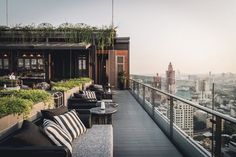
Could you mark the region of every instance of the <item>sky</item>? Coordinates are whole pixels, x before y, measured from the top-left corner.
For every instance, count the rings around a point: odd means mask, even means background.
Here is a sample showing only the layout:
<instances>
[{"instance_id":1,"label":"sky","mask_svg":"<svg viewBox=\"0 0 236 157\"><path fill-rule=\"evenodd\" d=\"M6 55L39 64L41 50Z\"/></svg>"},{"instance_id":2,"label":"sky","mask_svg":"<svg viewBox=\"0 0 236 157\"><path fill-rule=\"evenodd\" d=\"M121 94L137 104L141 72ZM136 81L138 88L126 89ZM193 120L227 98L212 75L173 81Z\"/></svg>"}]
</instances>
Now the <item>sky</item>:
<instances>
[{"instance_id":1,"label":"sky","mask_svg":"<svg viewBox=\"0 0 236 157\"><path fill-rule=\"evenodd\" d=\"M210 72L215 73L229 72L236 73L236 0L114 0L114 25L118 27L118 36L130 36L130 68L132 74L146 74L165 73L170 62L172 63L175 70L181 73L193 74L206 73ZM39 24L44 22L48 22L56 26L65 22L74 23L84 23L96 26L111 25L112 9L112 0L8 0L9 6L9 25L13 26L20 23L25 25L34 23ZM6 15L5 4L6 0L0 0L0 25L6 25Z\"/></svg>"}]
</instances>

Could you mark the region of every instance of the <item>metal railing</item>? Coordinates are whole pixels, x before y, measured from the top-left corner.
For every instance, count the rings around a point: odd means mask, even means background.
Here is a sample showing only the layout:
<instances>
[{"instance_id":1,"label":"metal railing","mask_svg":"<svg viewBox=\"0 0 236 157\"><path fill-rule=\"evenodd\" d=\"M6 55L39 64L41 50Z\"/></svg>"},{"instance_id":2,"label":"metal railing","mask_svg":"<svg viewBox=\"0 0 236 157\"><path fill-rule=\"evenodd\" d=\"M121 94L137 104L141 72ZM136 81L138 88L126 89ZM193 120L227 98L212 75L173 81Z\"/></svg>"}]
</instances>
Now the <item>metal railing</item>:
<instances>
[{"instance_id":1,"label":"metal railing","mask_svg":"<svg viewBox=\"0 0 236 157\"><path fill-rule=\"evenodd\" d=\"M151 105L151 109L152 111L149 110L149 115L153 118L155 122L156 110L155 99L154 95L157 93L166 97L168 101L169 109L169 129L168 133L166 133L172 141L174 132L176 132L176 127L174 123L174 106L175 106L174 102L176 101L180 101L180 102L191 106L207 113L208 114L212 115L212 117L211 121L215 126L215 132L214 139L212 139L214 145L211 156L220 157L222 157L221 143L222 127L222 120L223 120L236 124L236 119L227 115L221 113L195 103L185 99L179 97L169 93L163 91L146 84L141 83L133 79L128 80L130 81L129 85L131 92L143 107L146 111L147 102L146 97L146 92L148 89L151 93L149 97L150 97L150 101L149 106ZM202 156L209 156L209 152L208 155L206 152L206 154ZM189 137L185 139L189 141ZM178 126L177 129L179 129ZM184 131L179 131L182 132ZM213 132L212 135L214 134Z\"/></svg>"}]
</instances>

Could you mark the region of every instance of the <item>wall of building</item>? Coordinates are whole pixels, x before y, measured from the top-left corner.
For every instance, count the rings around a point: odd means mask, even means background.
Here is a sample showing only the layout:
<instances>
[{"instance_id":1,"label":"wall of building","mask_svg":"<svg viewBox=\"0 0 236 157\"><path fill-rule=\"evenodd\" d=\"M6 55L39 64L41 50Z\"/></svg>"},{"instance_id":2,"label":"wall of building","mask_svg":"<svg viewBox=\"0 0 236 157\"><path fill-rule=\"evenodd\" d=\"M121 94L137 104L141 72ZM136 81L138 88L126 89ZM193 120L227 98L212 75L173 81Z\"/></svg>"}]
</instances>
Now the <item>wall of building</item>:
<instances>
[{"instance_id":1,"label":"wall of building","mask_svg":"<svg viewBox=\"0 0 236 157\"><path fill-rule=\"evenodd\" d=\"M130 73L129 72L129 51L127 50L105 50L101 51L101 50L96 53L103 54L108 54L108 59L106 61L106 74L108 77L108 83L115 88L119 87L118 86L118 78L117 61L117 57L120 56L124 56L124 70L126 73L127 80L128 78Z\"/></svg>"},{"instance_id":2,"label":"wall of building","mask_svg":"<svg viewBox=\"0 0 236 157\"><path fill-rule=\"evenodd\" d=\"M126 74L126 78L128 79L129 75L129 57L128 50L116 50L115 53L116 58L118 56L124 56L124 70ZM118 74L117 67L117 63L116 61L115 70L116 68L116 73L115 78L116 76L115 81L116 81L115 83L117 84L115 84L117 88L118 84L117 85L118 81Z\"/></svg>"}]
</instances>

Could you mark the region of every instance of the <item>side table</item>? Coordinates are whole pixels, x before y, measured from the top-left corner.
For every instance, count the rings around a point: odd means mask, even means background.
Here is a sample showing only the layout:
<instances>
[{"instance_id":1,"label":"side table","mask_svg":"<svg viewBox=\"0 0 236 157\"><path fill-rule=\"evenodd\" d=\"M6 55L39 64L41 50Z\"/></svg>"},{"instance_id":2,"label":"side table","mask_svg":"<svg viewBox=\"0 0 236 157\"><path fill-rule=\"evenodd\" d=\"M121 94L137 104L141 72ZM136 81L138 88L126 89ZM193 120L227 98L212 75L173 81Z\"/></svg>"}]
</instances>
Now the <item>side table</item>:
<instances>
[{"instance_id":1,"label":"side table","mask_svg":"<svg viewBox=\"0 0 236 157\"><path fill-rule=\"evenodd\" d=\"M94 107L96 108L91 108L90 111L92 115L92 121L96 123L94 124L112 124L112 114L116 113L117 111L117 109L113 107L106 107L105 109L101 109L101 107Z\"/></svg>"}]
</instances>

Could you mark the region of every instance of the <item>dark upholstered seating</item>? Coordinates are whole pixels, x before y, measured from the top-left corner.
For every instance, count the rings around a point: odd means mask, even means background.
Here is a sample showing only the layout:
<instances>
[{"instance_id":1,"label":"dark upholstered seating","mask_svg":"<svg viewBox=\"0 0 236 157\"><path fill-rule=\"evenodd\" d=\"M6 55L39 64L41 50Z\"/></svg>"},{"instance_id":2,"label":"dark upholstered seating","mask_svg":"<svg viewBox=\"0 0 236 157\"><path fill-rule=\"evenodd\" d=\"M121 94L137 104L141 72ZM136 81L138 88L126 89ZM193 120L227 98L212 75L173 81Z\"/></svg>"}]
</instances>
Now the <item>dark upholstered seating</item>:
<instances>
[{"instance_id":1,"label":"dark upholstered seating","mask_svg":"<svg viewBox=\"0 0 236 157\"><path fill-rule=\"evenodd\" d=\"M88 92L86 91L81 91L77 93L74 93L74 96L68 99L68 109L90 109L96 107L98 107L97 100L96 96L91 98L89 97L85 94L83 94Z\"/></svg>"},{"instance_id":2,"label":"dark upholstered seating","mask_svg":"<svg viewBox=\"0 0 236 157\"><path fill-rule=\"evenodd\" d=\"M112 93L107 91L106 92L106 88L105 90L102 85L94 84L90 85L88 88L88 90L95 91L97 99L97 100L108 99L112 99Z\"/></svg>"},{"instance_id":3,"label":"dark upholstered seating","mask_svg":"<svg viewBox=\"0 0 236 157\"><path fill-rule=\"evenodd\" d=\"M90 156L94 156L113 157L113 130L111 125L95 125L91 128L91 116L89 110L76 110L81 120L87 128L87 132L74 139L72 143L72 153L64 146L58 146L53 143L41 129L42 124L41 122L43 118L40 119L35 122L24 121L22 128L5 138L0 141L0 152L1 156L12 157L20 156L27 157L75 157ZM44 118L53 120L53 116L62 114L67 111L67 107L61 107L57 109L47 110L42 111L42 115Z\"/></svg>"}]
</instances>

